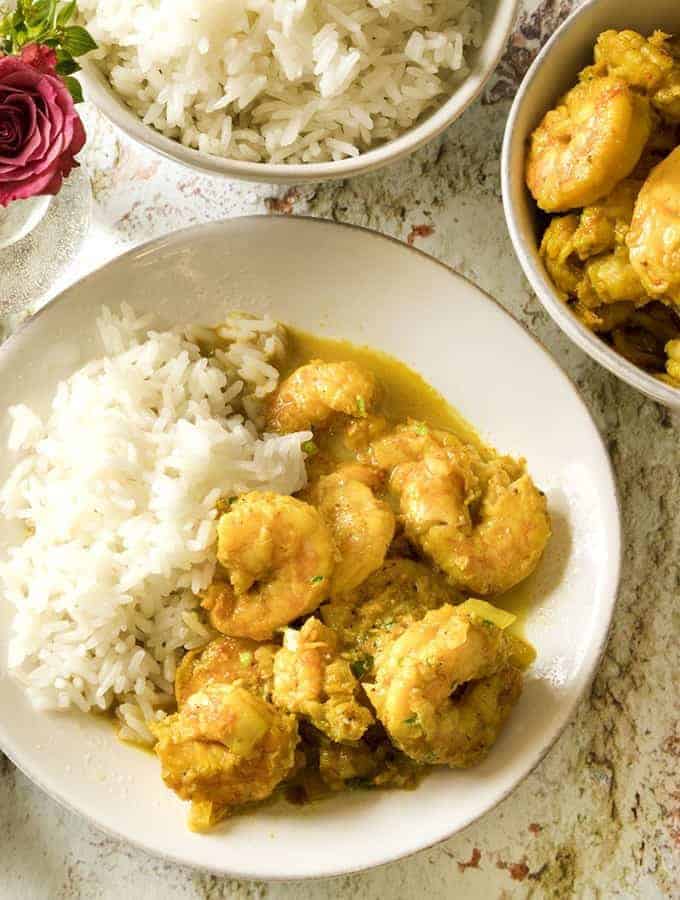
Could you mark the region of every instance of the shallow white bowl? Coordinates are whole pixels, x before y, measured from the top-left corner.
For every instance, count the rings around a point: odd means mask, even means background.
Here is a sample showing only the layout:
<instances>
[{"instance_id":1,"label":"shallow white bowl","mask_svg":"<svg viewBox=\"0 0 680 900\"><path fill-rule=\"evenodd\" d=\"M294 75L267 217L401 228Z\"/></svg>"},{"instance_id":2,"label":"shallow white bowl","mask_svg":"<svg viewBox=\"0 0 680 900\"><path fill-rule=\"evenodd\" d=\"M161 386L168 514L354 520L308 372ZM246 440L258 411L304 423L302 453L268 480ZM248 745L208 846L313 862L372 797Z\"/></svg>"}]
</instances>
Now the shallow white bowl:
<instances>
[{"instance_id":1,"label":"shallow white bowl","mask_svg":"<svg viewBox=\"0 0 680 900\"><path fill-rule=\"evenodd\" d=\"M519 0L480 0L485 19L486 37L480 49L469 54L471 72L453 94L419 123L395 139L378 146L356 157L333 162L295 165L258 163L232 160L210 155L188 148L145 125L114 91L105 77L93 62L85 60L83 64L83 78L86 98L90 100L116 125L133 139L175 161L208 174L269 183L295 184L333 180L370 172L407 156L437 136L458 118L480 93L504 50L509 33L514 21Z\"/></svg>"},{"instance_id":2,"label":"shallow white bowl","mask_svg":"<svg viewBox=\"0 0 680 900\"><path fill-rule=\"evenodd\" d=\"M468 771L439 771L411 792L352 792L303 809L279 803L233 819L208 836L193 835L185 829L187 807L162 785L155 757L118 743L109 724L90 716L35 713L14 681L0 674L0 746L34 781L54 797L108 831L163 857L239 877L286 879L336 875L384 863L433 844L455 833L498 803L531 771L565 726L594 673L603 649L616 596L620 559L619 513L610 463L597 430L573 386L539 344L498 305L462 277L418 251L373 233L316 220L254 217L186 230L135 250L73 286L28 323L0 349L0 446L6 446L8 406L21 401L45 409L57 381L97 353L94 322L103 303L117 306L124 298L140 311L156 311L160 324L218 321L231 306L268 314L321 335L342 337L390 352L423 373L498 449L525 456L538 483L547 493L555 533L543 560L523 590L532 600L526 631L539 653L522 698L498 744L484 763ZM0 597L0 666L5 664L11 611ZM0 453L0 483L6 478L12 459Z\"/></svg>"},{"instance_id":3,"label":"shallow white bowl","mask_svg":"<svg viewBox=\"0 0 680 900\"><path fill-rule=\"evenodd\" d=\"M546 224L524 182L524 172L527 148L531 133L560 96L574 84L578 72L592 61L593 46L599 34L609 28L631 28L647 34L658 28L673 33L680 33L680 0L651 0L645 3L632 3L628 0L589 0L567 19L541 51L529 70L518 91L506 125L501 164L502 191L506 220L516 254L533 289L549 314L570 339L600 364L639 391L671 408L680 409L680 390L672 388L636 366L608 346L574 316L560 298L539 256L541 231Z\"/></svg>"}]
</instances>

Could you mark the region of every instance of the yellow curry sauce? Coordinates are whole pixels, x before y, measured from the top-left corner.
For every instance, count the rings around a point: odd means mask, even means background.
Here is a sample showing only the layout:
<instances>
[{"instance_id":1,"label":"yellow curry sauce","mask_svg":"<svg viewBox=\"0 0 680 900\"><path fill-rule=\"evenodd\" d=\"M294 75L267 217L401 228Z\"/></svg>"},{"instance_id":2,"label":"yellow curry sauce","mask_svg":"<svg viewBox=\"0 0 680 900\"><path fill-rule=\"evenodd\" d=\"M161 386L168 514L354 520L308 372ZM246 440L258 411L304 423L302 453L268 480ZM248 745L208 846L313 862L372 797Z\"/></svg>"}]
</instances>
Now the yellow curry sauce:
<instances>
[{"instance_id":1,"label":"yellow curry sauce","mask_svg":"<svg viewBox=\"0 0 680 900\"><path fill-rule=\"evenodd\" d=\"M281 374L283 379L296 368L315 359L321 359L325 362L353 361L375 374L383 389L379 411L390 421L399 422L411 418L427 421L430 426L451 431L462 439L478 447L482 442L472 426L457 413L443 396L420 375L398 359L380 351L343 340L324 338L291 328L287 328L289 339L287 360Z\"/></svg>"}]
</instances>

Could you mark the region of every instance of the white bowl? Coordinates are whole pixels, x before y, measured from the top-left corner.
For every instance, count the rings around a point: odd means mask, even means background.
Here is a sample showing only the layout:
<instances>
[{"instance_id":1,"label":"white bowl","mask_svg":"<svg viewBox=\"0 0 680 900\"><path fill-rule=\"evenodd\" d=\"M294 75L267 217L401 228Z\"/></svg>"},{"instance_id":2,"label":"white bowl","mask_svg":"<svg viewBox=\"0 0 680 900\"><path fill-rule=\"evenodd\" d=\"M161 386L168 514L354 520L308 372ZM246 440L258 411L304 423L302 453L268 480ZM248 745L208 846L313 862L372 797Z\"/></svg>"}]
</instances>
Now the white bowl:
<instances>
[{"instance_id":1,"label":"white bowl","mask_svg":"<svg viewBox=\"0 0 680 900\"><path fill-rule=\"evenodd\" d=\"M231 160L203 153L164 136L143 122L113 90L105 77L92 61L83 61L83 78L86 96L116 125L133 139L175 161L205 173L261 182L289 184L333 180L370 172L407 156L438 135L460 116L479 94L493 71L505 48L507 39L514 21L519 0L482 0L481 5L485 19L486 36L480 49L469 54L471 72L453 94L431 113L426 114L421 122L398 137L361 154L357 157L317 164L271 164Z\"/></svg>"},{"instance_id":2,"label":"white bowl","mask_svg":"<svg viewBox=\"0 0 680 900\"><path fill-rule=\"evenodd\" d=\"M254 217L186 230L135 250L73 286L28 323L0 349L0 446L6 446L8 405L24 401L44 410L58 380L98 352L94 324L102 303L117 306L123 298L142 311L154 311L162 324L217 321L230 306L266 313L320 335L341 337L390 352L423 373L496 447L527 458L530 470L547 494L555 534L537 571L521 590L531 599L526 632L539 653L518 706L486 762L468 771L442 770L426 778L415 791L351 792L302 809L279 802L235 818L207 836L186 831L187 806L161 784L156 758L117 742L110 724L91 716L35 713L14 680L0 676L0 746L37 784L105 830L169 859L242 878L287 879L336 875L385 863L436 843L461 829L498 803L532 770L565 726L591 680L603 650L616 596L621 552L618 504L610 463L597 430L576 391L548 354L509 314L465 279L418 251L374 233L311 219ZM5 663L11 611L0 597L0 665ZM4 481L12 462L7 452L0 453L0 484ZM7 537L0 520L0 548Z\"/></svg>"},{"instance_id":3,"label":"white bowl","mask_svg":"<svg viewBox=\"0 0 680 900\"><path fill-rule=\"evenodd\" d=\"M531 66L518 91L506 125L501 164L502 190L506 219L516 254L533 289L551 317L570 338L590 356L621 379L648 396L674 409L680 409L680 391L658 380L617 353L578 320L560 298L540 258L541 215L525 184L524 171L529 137L548 109L552 108L559 97L575 83L578 72L592 61L593 47L598 36L603 30L631 28L647 34L658 28L673 33L680 33L680 0L651 0L645 3L633 3L628 0L589 0L568 18L547 43Z\"/></svg>"}]
</instances>

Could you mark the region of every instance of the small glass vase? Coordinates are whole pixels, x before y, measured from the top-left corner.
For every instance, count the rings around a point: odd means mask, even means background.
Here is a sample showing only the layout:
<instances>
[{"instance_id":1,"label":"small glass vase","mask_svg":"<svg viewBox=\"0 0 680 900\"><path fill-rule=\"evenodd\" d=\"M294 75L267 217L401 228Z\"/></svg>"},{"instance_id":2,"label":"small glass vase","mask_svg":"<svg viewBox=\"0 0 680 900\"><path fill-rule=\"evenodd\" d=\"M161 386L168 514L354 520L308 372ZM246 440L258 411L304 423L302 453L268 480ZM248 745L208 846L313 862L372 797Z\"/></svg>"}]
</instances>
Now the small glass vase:
<instances>
[{"instance_id":1,"label":"small glass vase","mask_svg":"<svg viewBox=\"0 0 680 900\"><path fill-rule=\"evenodd\" d=\"M11 202L7 207L0 207L0 250L11 246L30 233L43 219L53 198L49 195L33 197L28 199Z\"/></svg>"},{"instance_id":2,"label":"small glass vase","mask_svg":"<svg viewBox=\"0 0 680 900\"><path fill-rule=\"evenodd\" d=\"M14 326L28 315L32 314L51 298L69 271L81 248L90 224L92 196L89 179L80 167L71 173L56 196L38 197L33 201L16 201L5 209L0 206L0 334L9 321ZM26 203L31 205L25 211L22 207ZM12 215L12 219L5 218L6 212ZM13 217L17 212L19 221Z\"/></svg>"}]
</instances>

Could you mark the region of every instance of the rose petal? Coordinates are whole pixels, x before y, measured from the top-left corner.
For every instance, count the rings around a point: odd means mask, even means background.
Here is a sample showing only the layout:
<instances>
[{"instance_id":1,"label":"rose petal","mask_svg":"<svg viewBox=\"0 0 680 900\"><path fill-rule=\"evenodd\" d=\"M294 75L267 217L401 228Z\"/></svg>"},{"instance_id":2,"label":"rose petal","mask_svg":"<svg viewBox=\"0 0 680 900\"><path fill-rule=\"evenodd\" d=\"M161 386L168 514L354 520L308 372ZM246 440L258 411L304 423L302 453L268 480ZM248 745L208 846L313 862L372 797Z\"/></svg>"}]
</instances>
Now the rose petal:
<instances>
[{"instance_id":1,"label":"rose petal","mask_svg":"<svg viewBox=\"0 0 680 900\"><path fill-rule=\"evenodd\" d=\"M0 68L0 79L4 85L17 89L36 89L42 79L50 76L45 76L28 66L23 66L22 70L14 70L4 75ZM0 64L6 58L0 59Z\"/></svg>"},{"instance_id":2,"label":"rose petal","mask_svg":"<svg viewBox=\"0 0 680 900\"><path fill-rule=\"evenodd\" d=\"M71 144L70 151L73 155L77 155L81 151L85 144L87 139L87 134L81 119L76 112L73 124L74 128L73 139Z\"/></svg>"},{"instance_id":3,"label":"rose petal","mask_svg":"<svg viewBox=\"0 0 680 900\"><path fill-rule=\"evenodd\" d=\"M49 116L56 132L62 131L65 115L63 105L60 103L59 86L56 79L44 75L38 89L39 94L45 106L49 111Z\"/></svg>"},{"instance_id":4,"label":"rose petal","mask_svg":"<svg viewBox=\"0 0 680 900\"><path fill-rule=\"evenodd\" d=\"M54 194L60 189L62 180L60 172L49 170L38 177L16 182L9 181L0 183L0 205L6 206L10 202L20 199L24 199L43 194Z\"/></svg>"},{"instance_id":5,"label":"rose petal","mask_svg":"<svg viewBox=\"0 0 680 900\"><path fill-rule=\"evenodd\" d=\"M0 154L4 154L10 157L18 152L23 144L24 140L24 131L22 118L18 111L11 107L0 107Z\"/></svg>"},{"instance_id":6,"label":"rose petal","mask_svg":"<svg viewBox=\"0 0 680 900\"><path fill-rule=\"evenodd\" d=\"M14 157L9 157L5 154L0 155L0 164L11 163L16 166L24 165L35 151L40 141L40 136L37 132L36 125L36 110L35 105L27 95L15 94L11 98L13 107L23 120L23 145L20 151Z\"/></svg>"},{"instance_id":7,"label":"rose petal","mask_svg":"<svg viewBox=\"0 0 680 900\"><path fill-rule=\"evenodd\" d=\"M54 74L57 63L57 56L55 51L51 48L44 45L34 44L26 44L22 49L20 56L20 60L36 69L40 72L46 74Z\"/></svg>"}]
</instances>

